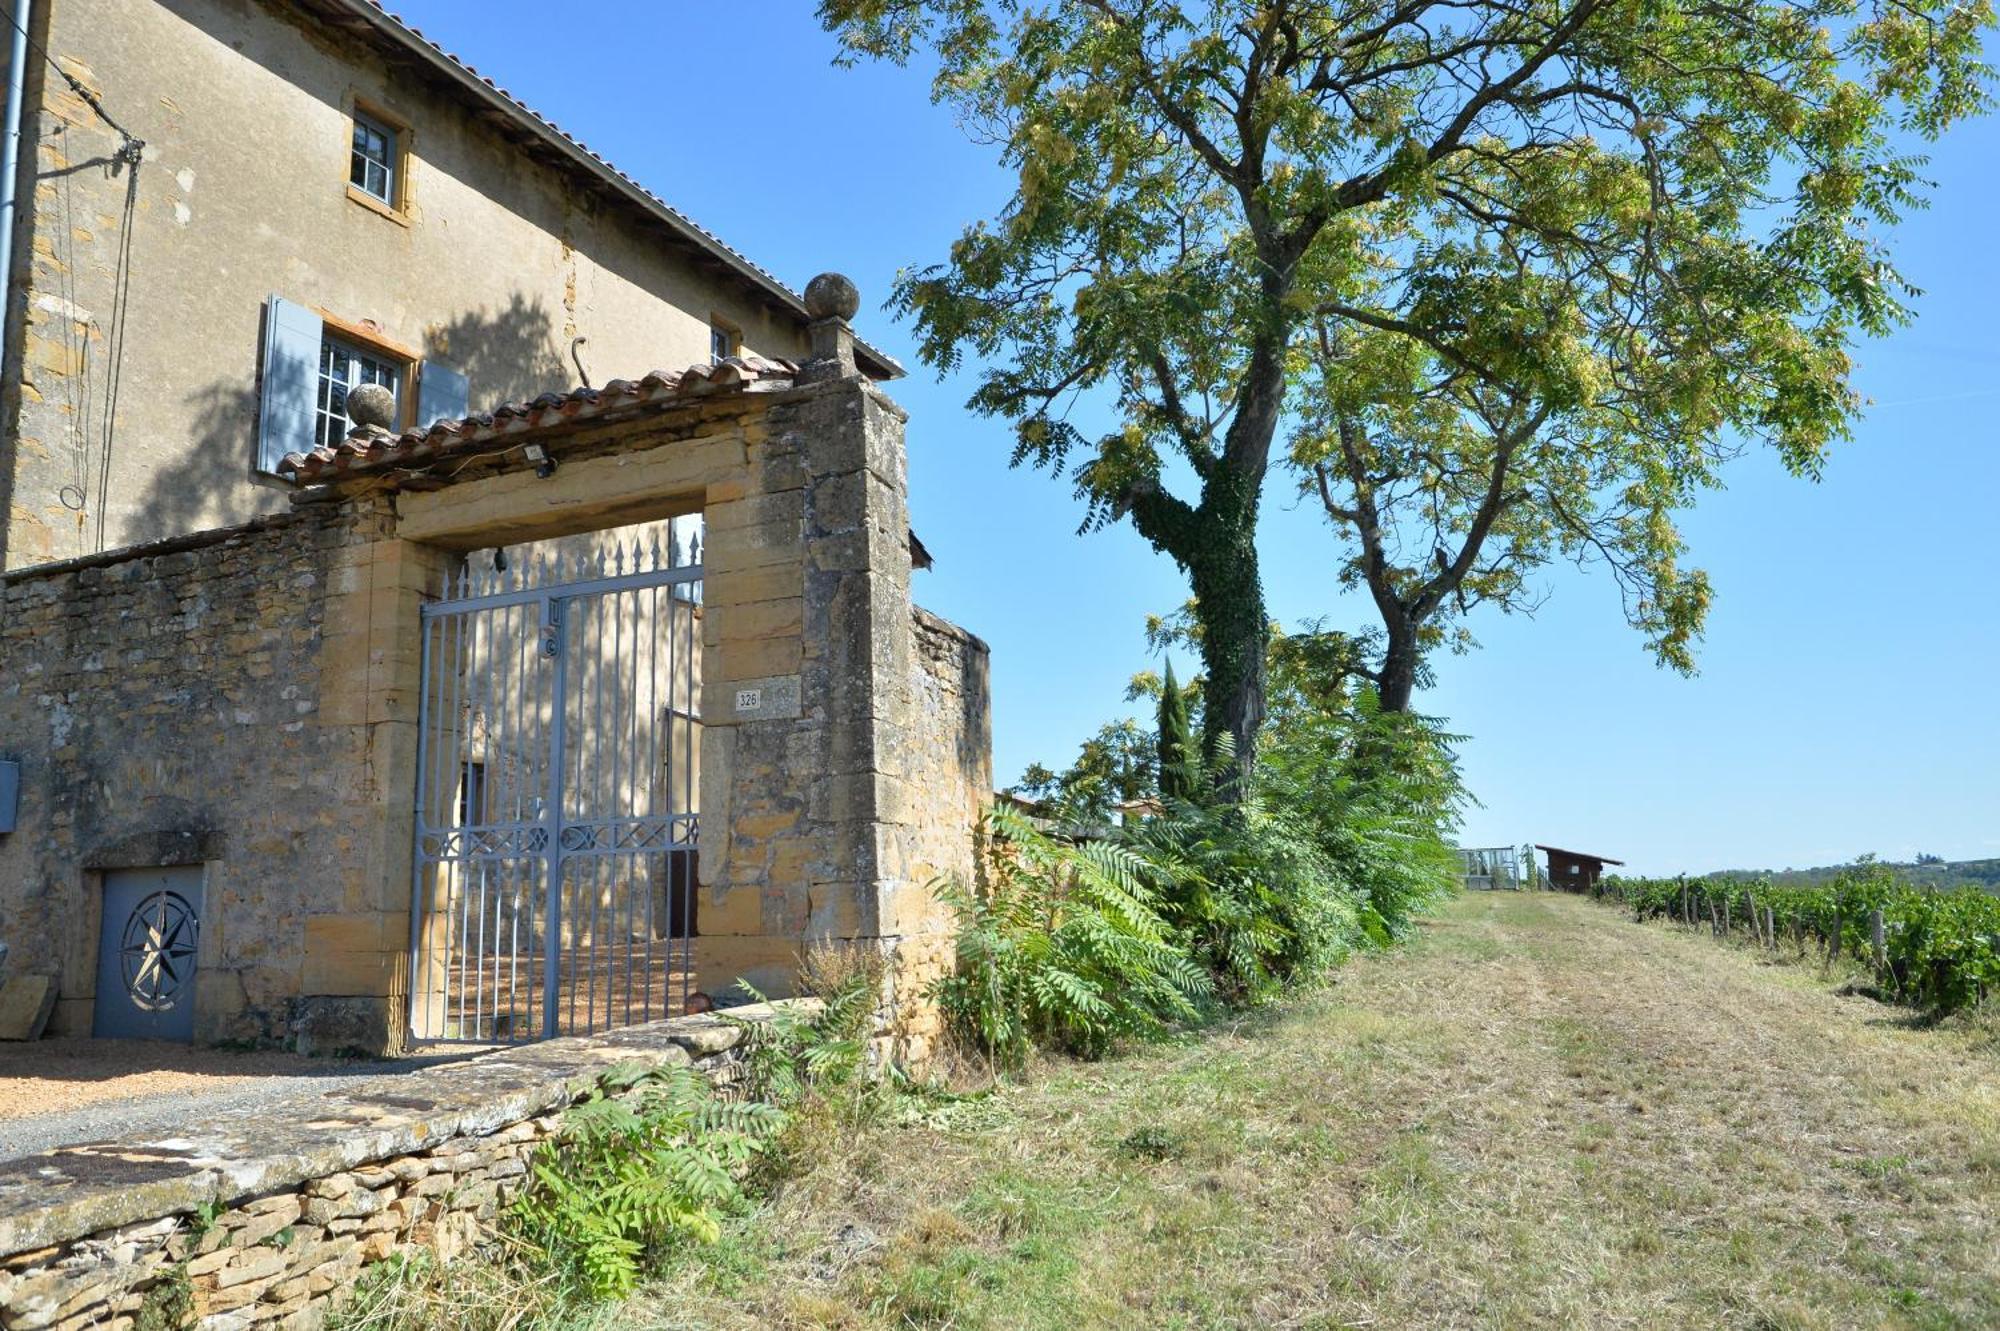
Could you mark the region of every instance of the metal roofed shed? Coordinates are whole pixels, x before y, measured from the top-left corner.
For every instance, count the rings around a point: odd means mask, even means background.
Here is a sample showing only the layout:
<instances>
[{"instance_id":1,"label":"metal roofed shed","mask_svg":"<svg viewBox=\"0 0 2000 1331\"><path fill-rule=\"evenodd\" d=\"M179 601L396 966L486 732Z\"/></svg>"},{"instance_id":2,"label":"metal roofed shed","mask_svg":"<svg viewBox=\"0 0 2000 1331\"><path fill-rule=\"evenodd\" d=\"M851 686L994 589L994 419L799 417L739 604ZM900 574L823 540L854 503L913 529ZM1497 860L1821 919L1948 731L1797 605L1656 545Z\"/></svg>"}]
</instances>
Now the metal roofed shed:
<instances>
[{"instance_id":1,"label":"metal roofed shed","mask_svg":"<svg viewBox=\"0 0 2000 1331\"><path fill-rule=\"evenodd\" d=\"M1623 861L1604 856L1564 849L1535 842L1535 849L1543 852L1548 858L1548 874L1552 886L1561 890L1584 892L1597 889L1605 865L1623 866Z\"/></svg>"}]
</instances>

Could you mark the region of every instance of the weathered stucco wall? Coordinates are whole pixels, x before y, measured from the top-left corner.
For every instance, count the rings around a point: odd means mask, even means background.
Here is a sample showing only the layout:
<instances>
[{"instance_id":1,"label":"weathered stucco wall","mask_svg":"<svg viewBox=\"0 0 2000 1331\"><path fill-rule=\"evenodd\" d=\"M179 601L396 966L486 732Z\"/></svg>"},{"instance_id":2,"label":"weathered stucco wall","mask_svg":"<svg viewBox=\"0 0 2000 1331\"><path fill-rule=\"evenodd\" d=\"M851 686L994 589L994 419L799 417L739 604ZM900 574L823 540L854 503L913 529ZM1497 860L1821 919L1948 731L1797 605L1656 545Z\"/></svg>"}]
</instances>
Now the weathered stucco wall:
<instances>
[{"instance_id":1,"label":"weathered stucco wall","mask_svg":"<svg viewBox=\"0 0 2000 1331\"><path fill-rule=\"evenodd\" d=\"M218 1114L168 1139L95 1142L0 1164L0 1326L23 1331L131 1331L150 1301L159 1306L177 1272L188 1280L201 1331L257 1326L298 1331L319 1327L365 1268L394 1257L428 1253L446 1262L477 1238L525 1179L534 1149L559 1127L561 1109L602 1085L606 1070L623 1065L691 1067L725 1087L735 1079L747 1025L771 1019L770 1008L745 1008L727 1022L711 1017L678 1018L594 1039L569 1039L361 1083L331 1094L311 1093Z\"/></svg>"},{"instance_id":2,"label":"weathered stucco wall","mask_svg":"<svg viewBox=\"0 0 2000 1331\"><path fill-rule=\"evenodd\" d=\"M205 907L197 962L196 1039L269 1039L308 1032L316 1019L329 1040L346 1041L326 1020L297 1009L301 994L377 996L354 1039L367 1044L405 943L371 907L368 834L391 790L367 711L368 654L357 646L372 603L385 602L408 572L364 561L383 536L384 511L366 505L314 508L181 543L182 548L17 575L0 587L0 745L23 765L18 830L0 837L0 929L16 969L59 976L56 1033L89 1034L93 1014L103 872L122 868L201 864Z\"/></svg>"},{"instance_id":3,"label":"weathered stucco wall","mask_svg":"<svg viewBox=\"0 0 2000 1331\"><path fill-rule=\"evenodd\" d=\"M40 146L17 255L24 281L0 433L0 568L53 560L240 521L282 508L290 485L254 471L264 304L274 293L356 326L415 359L433 357L469 375L473 410L576 385L569 344L579 335L594 383L707 359L711 315L738 326L746 352L791 357L804 347L799 324L670 244L664 232L580 185L575 174L536 162L456 99L292 5L243 0L40 0L48 50L147 145L138 172L106 170L119 139L37 61L24 139ZM408 206L399 218L349 197L350 118L357 98L409 126ZM121 272L128 285L116 365L109 336Z\"/></svg>"}]
</instances>

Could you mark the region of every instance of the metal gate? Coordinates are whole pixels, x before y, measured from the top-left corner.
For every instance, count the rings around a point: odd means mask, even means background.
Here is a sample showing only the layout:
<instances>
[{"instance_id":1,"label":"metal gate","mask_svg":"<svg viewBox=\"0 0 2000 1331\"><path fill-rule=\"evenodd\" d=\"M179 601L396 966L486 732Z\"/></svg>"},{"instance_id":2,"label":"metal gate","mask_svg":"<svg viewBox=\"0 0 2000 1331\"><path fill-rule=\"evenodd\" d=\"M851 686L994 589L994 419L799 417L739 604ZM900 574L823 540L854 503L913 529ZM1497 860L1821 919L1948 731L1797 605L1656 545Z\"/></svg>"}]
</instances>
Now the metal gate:
<instances>
[{"instance_id":1,"label":"metal gate","mask_svg":"<svg viewBox=\"0 0 2000 1331\"><path fill-rule=\"evenodd\" d=\"M1522 857L1519 848L1506 846L1483 848L1461 848L1459 852L1464 866L1464 886L1470 890L1519 890L1522 885L1521 865Z\"/></svg>"},{"instance_id":2,"label":"metal gate","mask_svg":"<svg viewBox=\"0 0 2000 1331\"><path fill-rule=\"evenodd\" d=\"M584 1033L661 1018L683 1010L688 991L697 881L701 569L698 533L683 548L671 523L654 532L510 568L495 555L474 555L443 595L423 607L422 668L411 939L411 1033L414 1039L501 1042Z\"/></svg>"}]
</instances>

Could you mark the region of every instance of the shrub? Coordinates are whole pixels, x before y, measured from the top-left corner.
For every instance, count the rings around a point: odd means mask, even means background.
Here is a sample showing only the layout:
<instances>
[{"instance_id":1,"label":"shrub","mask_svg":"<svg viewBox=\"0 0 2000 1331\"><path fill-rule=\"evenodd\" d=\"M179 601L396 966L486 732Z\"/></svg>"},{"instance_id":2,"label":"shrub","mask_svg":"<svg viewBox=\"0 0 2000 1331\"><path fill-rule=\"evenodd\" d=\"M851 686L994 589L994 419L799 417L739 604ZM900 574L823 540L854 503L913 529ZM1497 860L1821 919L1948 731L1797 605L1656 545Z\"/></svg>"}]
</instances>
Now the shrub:
<instances>
[{"instance_id":1,"label":"shrub","mask_svg":"<svg viewBox=\"0 0 2000 1331\"><path fill-rule=\"evenodd\" d=\"M628 1295L647 1266L676 1240L711 1243L719 1236L718 1214L743 1202L742 1176L784 1124L784 1111L769 1103L723 1101L701 1075L685 1067L645 1068L630 1066L613 1070L601 1088L566 1112L559 1134L538 1150L531 1165L531 1183L514 1203L514 1216L524 1235L573 1273L582 1292L595 1299Z\"/></svg>"},{"instance_id":2,"label":"shrub","mask_svg":"<svg viewBox=\"0 0 2000 1331\"><path fill-rule=\"evenodd\" d=\"M1099 1054L1117 1037L1155 1033L1170 1022L1194 1017L1211 990L1207 974L1189 956L1161 916L1152 869L1133 848L1108 841L1068 842L1051 835L1011 808L996 805L983 820L992 848L986 875L972 886L945 882L939 888L959 918L956 968L934 991L949 1020L986 1055L1007 1066L1018 1066L1033 1042L1086 1056Z\"/></svg>"}]
</instances>

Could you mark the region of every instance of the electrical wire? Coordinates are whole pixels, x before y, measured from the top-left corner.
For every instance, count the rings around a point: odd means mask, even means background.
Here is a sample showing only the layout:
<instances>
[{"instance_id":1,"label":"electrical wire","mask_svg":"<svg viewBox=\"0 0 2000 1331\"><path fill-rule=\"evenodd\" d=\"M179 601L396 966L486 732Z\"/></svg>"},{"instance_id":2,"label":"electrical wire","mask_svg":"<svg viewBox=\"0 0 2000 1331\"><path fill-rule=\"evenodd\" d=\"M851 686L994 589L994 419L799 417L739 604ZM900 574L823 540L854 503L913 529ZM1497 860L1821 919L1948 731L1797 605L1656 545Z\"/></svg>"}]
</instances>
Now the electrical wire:
<instances>
[{"instance_id":1,"label":"electrical wire","mask_svg":"<svg viewBox=\"0 0 2000 1331\"><path fill-rule=\"evenodd\" d=\"M121 144L112 158L112 170L123 164L128 172L106 339L105 404L102 416L102 443L98 461L98 499L96 515L96 544L99 551L105 549L105 523L126 328L125 315L130 303L132 242L138 189L138 174L145 144L110 115L97 95L60 65L41 43L9 13L8 23L98 119L120 136ZM87 328L83 332L85 410L81 422L73 420L72 428L80 430L84 443L79 452L84 476L88 477L89 415L87 364L89 341ZM86 481L80 488L85 507L89 499ZM68 318L76 310L72 288ZM58 115L70 129L73 123Z\"/></svg>"},{"instance_id":2,"label":"electrical wire","mask_svg":"<svg viewBox=\"0 0 2000 1331\"><path fill-rule=\"evenodd\" d=\"M72 185L74 172L63 172L58 196L62 207L61 236L63 267L58 286L64 306L61 312L64 346L71 358L63 378L64 396L70 411L67 426L73 469L72 483L59 490L58 499L75 514L78 556L89 553L86 524L90 501L93 396L90 372L90 333L94 320L86 319L79 303L78 270L75 249L75 210ZM62 134L74 126L60 116L55 134Z\"/></svg>"},{"instance_id":3,"label":"electrical wire","mask_svg":"<svg viewBox=\"0 0 2000 1331\"><path fill-rule=\"evenodd\" d=\"M60 65L41 43L13 17L11 11L8 15L9 25L21 34L28 45L33 48L69 87L104 123L121 136L120 158L136 165L139 153L145 142L133 135L109 115L96 95Z\"/></svg>"},{"instance_id":4,"label":"electrical wire","mask_svg":"<svg viewBox=\"0 0 2000 1331\"><path fill-rule=\"evenodd\" d=\"M106 388L102 430L103 440L99 460L99 498L96 517L97 544L100 551L105 548L105 525L118 402L122 383L123 355L127 329L131 287L133 233L135 229L138 188L138 165L135 159L129 172L121 222L121 234L113 278L113 299L106 348Z\"/></svg>"}]
</instances>

